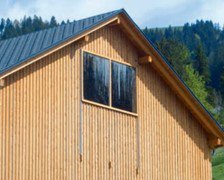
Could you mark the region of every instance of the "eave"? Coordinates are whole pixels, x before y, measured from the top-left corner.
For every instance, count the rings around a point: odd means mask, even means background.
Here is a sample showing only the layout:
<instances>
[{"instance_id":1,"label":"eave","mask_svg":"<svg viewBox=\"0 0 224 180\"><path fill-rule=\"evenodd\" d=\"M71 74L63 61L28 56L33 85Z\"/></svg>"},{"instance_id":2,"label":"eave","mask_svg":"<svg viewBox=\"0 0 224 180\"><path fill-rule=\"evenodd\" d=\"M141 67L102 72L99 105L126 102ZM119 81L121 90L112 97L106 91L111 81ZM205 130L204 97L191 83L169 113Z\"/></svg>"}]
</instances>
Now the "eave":
<instances>
[{"instance_id":1,"label":"eave","mask_svg":"<svg viewBox=\"0 0 224 180\"><path fill-rule=\"evenodd\" d=\"M212 146L214 147L224 146L224 132L222 128L218 123L201 103L193 93L178 75L165 58L150 41L146 38L142 32L129 16L125 11L121 18L121 27L126 28L124 31L130 36L132 40L135 40L135 44L142 47L142 54L140 54L139 60L148 56L148 60L144 60L143 64L148 65L154 68L161 76L173 90L179 98L185 105L204 128L211 139L219 139L212 142L217 142L217 144ZM132 31L135 33L128 33ZM124 25L122 27L122 24L126 24Z\"/></svg>"},{"instance_id":2,"label":"eave","mask_svg":"<svg viewBox=\"0 0 224 180\"><path fill-rule=\"evenodd\" d=\"M15 66L11 68L5 70L4 72L0 73L0 79L3 79L8 76L28 66L45 57L67 46L77 41L82 39L87 42L88 40L88 35L95 31L99 29L115 22L118 20L118 16L114 16L110 18L109 18L105 21L103 21L99 23L95 26L91 27L90 28L83 31L83 32L60 43L51 48L48 49L42 53L34 55L25 61L25 62L18 64Z\"/></svg>"}]
</instances>

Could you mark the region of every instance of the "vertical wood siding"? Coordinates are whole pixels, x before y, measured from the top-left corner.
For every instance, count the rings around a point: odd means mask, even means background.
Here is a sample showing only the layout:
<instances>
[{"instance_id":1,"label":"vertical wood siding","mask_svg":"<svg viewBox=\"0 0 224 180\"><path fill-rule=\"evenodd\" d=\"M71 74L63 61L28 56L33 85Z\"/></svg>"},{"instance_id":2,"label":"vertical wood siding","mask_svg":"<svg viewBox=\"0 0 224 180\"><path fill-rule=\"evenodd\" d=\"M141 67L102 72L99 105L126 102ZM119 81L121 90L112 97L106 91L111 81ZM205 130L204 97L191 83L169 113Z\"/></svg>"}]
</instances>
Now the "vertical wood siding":
<instances>
[{"instance_id":1,"label":"vertical wood siding","mask_svg":"<svg viewBox=\"0 0 224 180\"><path fill-rule=\"evenodd\" d=\"M138 55L134 46L117 27L106 27L91 34L89 42L80 41L70 45L16 73L6 78L6 86L0 90L0 180L15 179L21 180L38 179L167 179L176 180L183 179L211 179L211 172L210 151L206 142L206 135L202 127L192 116L175 94L162 79L155 70L148 65L141 66L137 64ZM123 62L129 63L137 68L137 91L138 117L83 103L83 153L82 162L80 162L79 150L80 142L80 125L79 121L80 113L80 49L87 50ZM139 141L140 145L139 174L136 174L136 170L138 158L137 145L137 122L139 122ZM111 168L108 167L111 162Z\"/></svg>"}]
</instances>

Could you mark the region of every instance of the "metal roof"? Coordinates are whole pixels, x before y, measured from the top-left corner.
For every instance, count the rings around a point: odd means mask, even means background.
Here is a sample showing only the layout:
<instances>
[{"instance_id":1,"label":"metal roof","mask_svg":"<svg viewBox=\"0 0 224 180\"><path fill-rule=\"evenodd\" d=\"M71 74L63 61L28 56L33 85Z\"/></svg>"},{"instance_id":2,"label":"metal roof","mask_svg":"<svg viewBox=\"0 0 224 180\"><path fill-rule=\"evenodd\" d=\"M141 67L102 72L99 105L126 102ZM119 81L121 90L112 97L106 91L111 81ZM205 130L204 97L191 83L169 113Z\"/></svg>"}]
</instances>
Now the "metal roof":
<instances>
[{"instance_id":1,"label":"metal roof","mask_svg":"<svg viewBox=\"0 0 224 180\"><path fill-rule=\"evenodd\" d=\"M83 19L69 23L61 25L56 27L43 30L20 36L6 40L0 41L0 75L6 71L11 69L35 56L39 55L63 42L80 34L84 31L118 14L124 10L122 9L98 15Z\"/></svg>"}]
</instances>

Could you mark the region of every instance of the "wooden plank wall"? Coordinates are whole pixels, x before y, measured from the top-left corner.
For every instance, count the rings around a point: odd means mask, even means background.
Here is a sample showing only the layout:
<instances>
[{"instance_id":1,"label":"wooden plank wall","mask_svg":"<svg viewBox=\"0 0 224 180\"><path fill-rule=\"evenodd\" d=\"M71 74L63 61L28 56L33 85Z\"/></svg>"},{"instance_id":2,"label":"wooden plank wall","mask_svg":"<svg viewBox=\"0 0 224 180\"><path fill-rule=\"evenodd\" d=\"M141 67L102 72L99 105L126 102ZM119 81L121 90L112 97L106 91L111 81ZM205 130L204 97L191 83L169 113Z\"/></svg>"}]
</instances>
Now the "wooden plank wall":
<instances>
[{"instance_id":1,"label":"wooden plank wall","mask_svg":"<svg viewBox=\"0 0 224 180\"><path fill-rule=\"evenodd\" d=\"M206 142L206 135L200 124L193 118L185 107L158 74L149 65L140 67L137 63L138 55L133 45L117 27L106 27L93 33L90 37L89 42L80 41L65 48L6 78L6 86L0 90L0 179L4 180L11 179L25 180L34 179L161 179L196 179L211 179L211 172L210 151ZM80 126L79 122L80 110L80 48L107 56L120 61L129 63L137 68L137 80L138 118L133 116L88 104L83 104L83 161L80 163L79 150L79 136ZM137 121L139 121L140 139L140 164L139 175L136 174L137 158L137 136L136 132ZM111 162L111 168L108 167Z\"/></svg>"}]
</instances>

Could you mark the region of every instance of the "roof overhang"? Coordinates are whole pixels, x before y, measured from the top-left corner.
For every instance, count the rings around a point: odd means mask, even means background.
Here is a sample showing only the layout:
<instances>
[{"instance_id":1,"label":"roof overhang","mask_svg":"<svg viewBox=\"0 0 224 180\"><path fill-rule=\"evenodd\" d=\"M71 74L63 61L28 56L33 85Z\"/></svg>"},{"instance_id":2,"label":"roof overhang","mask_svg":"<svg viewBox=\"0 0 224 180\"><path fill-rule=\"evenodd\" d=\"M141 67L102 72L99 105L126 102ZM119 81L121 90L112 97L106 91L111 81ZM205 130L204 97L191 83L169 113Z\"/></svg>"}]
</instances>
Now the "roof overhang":
<instances>
[{"instance_id":1,"label":"roof overhang","mask_svg":"<svg viewBox=\"0 0 224 180\"><path fill-rule=\"evenodd\" d=\"M69 45L70 44L79 40L82 39L86 41L87 39L86 35L87 36L93 32L99 29L117 21L118 20L118 16L114 16L110 18L109 18L105 21L103 21L94 26L89 28L85 30L81 33L64 41L57 45L43 52L28 59L24 62L19 64L12 68L7 69L7 70L0 74L0 79L3 79L8 76L22 69L47 56Z\"/></svg>"},{"instance_id":2,"label":"roof overhang","mask_svg":"<svg viewBox=\"0 0 224 180\"><path fill-rule=\"evenodd\" d=\"M153 43L149 41L138 27L129 16L125 11L121 16L121 25L124 29L124 31L128 33L131 39L135 41L135 44L138 43L138 46L142 47L142 51L138 61L142 62L147 63L159 72L162 77L170 86L176 94L182 101L187 107L194 116L200 123L206 131L208 135L209 142L212 142L212 146L209 146L214 148L224 146L224 132L222 128L219 124L206 109L200 102L197 98L184 82L183 82L179 76L172 67L171 67L166 59L158 50L153 44Z\"/></svg>"},{"instance_id":3,"label":"roof overhang","mask_svg":"<svg viewBox=\"0 0 224 180\"><path fill-rule=\"evenodd\" d=\"M212 141L212 147L224 146L224 133L222 127L215 121L211 115L195 96L192 92L187 86L181 79L159 51L153 45L145 36L139 28L126 12L125 10L121 10L118 14L111 17L104 21L103 21L92 27L73 37L72 37L48 50L41 54L35 56L29 59L25 63L19 64L15 67L6 71L0 75L0 80L16 72L37 61L51 54L68 45L81 39L88 41L88 35L97 30L108 25L113 26L118 26L127 34L130 39L138 49L139 55L139 63L144 64L148 64L158 71L162 77L170 86L176 94L182 101L201 124L208 134L211 143Z\"/></svg>"}]
</instances>

